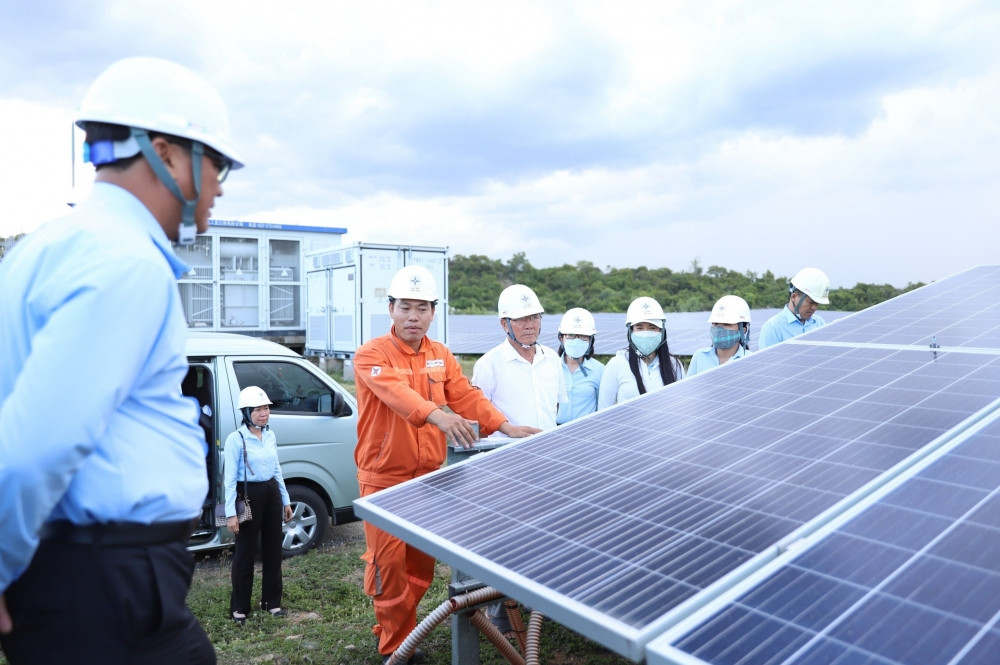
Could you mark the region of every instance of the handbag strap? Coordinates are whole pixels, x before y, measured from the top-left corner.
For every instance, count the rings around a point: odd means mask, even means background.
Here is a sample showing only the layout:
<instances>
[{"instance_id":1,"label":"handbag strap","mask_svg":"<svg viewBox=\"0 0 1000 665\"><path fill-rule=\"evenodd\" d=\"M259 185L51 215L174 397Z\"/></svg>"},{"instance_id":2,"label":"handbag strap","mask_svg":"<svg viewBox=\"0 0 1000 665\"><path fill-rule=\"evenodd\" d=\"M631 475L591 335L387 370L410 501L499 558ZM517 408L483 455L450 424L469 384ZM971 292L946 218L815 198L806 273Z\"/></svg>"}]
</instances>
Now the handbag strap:
<instances>
[{"instance_id":1,"label":"handbag strap","mask_svg":"<svg viewBox=\"0 0 1000 665\"><path fill-rule=\"evenodd\" d=\"M244 477L243 481L244 489L244 499L247 499L248 495L247 486L247 471L253 473L252 467L249 465L245 438L241 431L237 430L241 437L242 443L244 467Z\"/></svg>"}]
</instances>

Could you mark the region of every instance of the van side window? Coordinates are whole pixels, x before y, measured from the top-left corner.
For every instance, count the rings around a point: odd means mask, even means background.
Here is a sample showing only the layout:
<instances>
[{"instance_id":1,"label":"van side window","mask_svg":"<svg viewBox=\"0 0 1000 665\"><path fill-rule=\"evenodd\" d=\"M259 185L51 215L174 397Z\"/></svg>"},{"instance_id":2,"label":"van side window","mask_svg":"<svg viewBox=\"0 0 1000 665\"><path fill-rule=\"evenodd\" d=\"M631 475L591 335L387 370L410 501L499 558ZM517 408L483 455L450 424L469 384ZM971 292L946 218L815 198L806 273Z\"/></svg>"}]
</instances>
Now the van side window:
<instances>
[{"instance_id":1,"label":"van side window","mask_svg":"<svg viewBox=\"0 0 1000 665\"><path fill-rule=\"evenodd\" d=\"M335 405L344 404L343 398L313 374L297 364L276 361L274 362L235 362L234 368L240 389L255 385L263 389L272 402L271 410L274 414L343 416L350 414L350 406L347 413L335 413Z\"/></svg>"}]
</instances>

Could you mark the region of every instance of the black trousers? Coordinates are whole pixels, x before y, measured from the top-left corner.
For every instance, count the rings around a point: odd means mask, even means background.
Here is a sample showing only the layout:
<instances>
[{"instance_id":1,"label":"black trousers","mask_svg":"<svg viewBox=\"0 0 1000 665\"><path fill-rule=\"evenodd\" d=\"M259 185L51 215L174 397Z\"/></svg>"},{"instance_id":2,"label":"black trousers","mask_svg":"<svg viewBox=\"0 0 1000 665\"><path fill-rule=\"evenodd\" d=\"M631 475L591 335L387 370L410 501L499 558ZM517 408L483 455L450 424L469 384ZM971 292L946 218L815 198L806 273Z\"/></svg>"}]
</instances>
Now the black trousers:
<instances>
[{"instance_id":1,"label":"black trousers","mask_svg":"<svg viewBox=\"0 0 1000 665\"><path fill-rule=\"evenodd\" d=\"M171 665L179 663L214 665L217 659L209 639L185 603L193 573L193 560L184 543L114 547L43 540L25 573L6 589L5 598L15 626L11 634L0 636L3 651L11 665L61 665L67 663L123 665Z\"/></svg>"},{"instance_id":2,"label":"black trousers","mask_svg":"<svg viewBox=\"0 0 1000 665\"><path fill-rule=\"evenodd\" d=\"M247 489L251 506L252 520L241 524L236 539L231 573L232 589L230 611L249 615L258 537L261 544L262 572L262 589L260 607L265 610L280 607L283 589L281 572L283 509L279 486L276 479L263 482L247 482ZM244 487L241 481L237 487Z\"/></svg>"}]
</instances>

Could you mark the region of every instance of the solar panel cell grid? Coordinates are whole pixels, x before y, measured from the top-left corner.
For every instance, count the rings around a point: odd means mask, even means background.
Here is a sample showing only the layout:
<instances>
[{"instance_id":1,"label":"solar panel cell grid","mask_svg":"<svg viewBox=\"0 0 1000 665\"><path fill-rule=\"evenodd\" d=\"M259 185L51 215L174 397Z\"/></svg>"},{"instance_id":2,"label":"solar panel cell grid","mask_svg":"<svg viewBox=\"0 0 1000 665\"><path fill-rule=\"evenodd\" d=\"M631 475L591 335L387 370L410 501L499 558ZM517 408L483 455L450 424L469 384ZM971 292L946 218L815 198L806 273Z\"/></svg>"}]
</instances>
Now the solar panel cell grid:
<instances>
[{"instance_id":1,"label":"solar panel cell grid","mask_svg":"<svg viewBox=\"0 0 1000 665\"><path fill-rule=\"evenodd\" d=\"M553 592L542 599L527 589L525 601L546 613L546 605L575 602L638 631L785 537L979 409L983 400L940 399L935 396L962 377L955 367L978 367L1000 362L991 356L977 356L974 366L943 353L803 345L788 345L741 361L741 372L712 372L605 412L591 425L573 424L421 480L419 493L404 486L369 498L375 504L435 535L420 546L501 589L515 577ZM830 367L863 390L834 391L838 396L813 398L832 386L808 379L810 367ZM736 376L743 392L736 402L725 398ZM812 424L804 431L794 428L798 417L808 417ZM455 494L468 476L472 494ZM776 395L780 411L767 408Z\"/></svg>"},{"instance_id":2,"label":"solar panel cell grid","mask_svg":"<svg viewBox=\"0 0 1000 665\"><path fill-rule=\"evenodd\" d=\"M863 512L676 642L680 649L710 663L748 664L874 662L883 664L996 663L1000 615L1000 427L1000 420L995 420ZM760 626L786 632L783 640L774 642Z\"/></svg>"},{"instance_id":3,"label":"solar panel cell grid","mask_svg":"<svg viewBox=\"0 0 1000 665\"><path fill-rule=\"evenodd\" d=\"M910 292L850 317L850 325L823 327L809 334L809 341L831 341L862 344L898 344L928 346L934 341L940 346L951 347L1000 349L1000 315L991 305L1000 301L1000 266L981 266L946 280L940 281Z\"/></svg>"}]
</instances>

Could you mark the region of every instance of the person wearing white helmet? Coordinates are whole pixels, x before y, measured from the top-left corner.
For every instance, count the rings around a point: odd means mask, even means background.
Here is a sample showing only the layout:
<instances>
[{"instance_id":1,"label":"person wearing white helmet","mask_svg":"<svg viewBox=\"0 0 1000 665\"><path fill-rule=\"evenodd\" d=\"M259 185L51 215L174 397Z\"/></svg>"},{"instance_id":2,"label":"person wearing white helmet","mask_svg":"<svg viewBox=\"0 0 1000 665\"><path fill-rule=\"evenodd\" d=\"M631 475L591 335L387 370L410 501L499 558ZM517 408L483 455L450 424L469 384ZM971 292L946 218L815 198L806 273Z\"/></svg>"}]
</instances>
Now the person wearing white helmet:
<instances>
[{"instance_id":1,"label":"person wearing white helmet","mask_svg":"<svg viewBox=\"0 0 1000 665\"><path fill-rule=\"evenodd\" d=\"M558 353L563 360L562 367L564 382L567 388L567 402L560 405L557 417L557 424L562 424L596 411L599 389L605 366L594 357L594 347L596 332L596 324L593 316L588 310L581 308L572 308L563 315L558 330L559 347Z\"/></svg>"},{"instance_id":2,"label":"person wearing white helmet","mask_svg":"<svg viewBox=\"0 0 1000 665\"><path fill-rule=\"evenodd\" d=\"M228 111L217 91L198 74L173 62L155 58L128 58L112 64L92 83L75 118L86 134L86 153L97 169L90 195L61 219L49 221L19 242L0 264L0 478L0 505L7 507L0 528L0 642L9 663L92 662L109 663L215 663L215 650L185 604L193 562L185 546L195 518L203 515L208 488L205 439L198 423L198 403L179 391L188 368L185 352L187 325L176 281L190 269L174 254L171 241L192 241L196 230L206 230L210 210L227 172L242 165L230 139ZM51 412L52 385L71 398L62 400L58 419Z\"/></svg>"},{"instance_id":3,"label":"person wearing white helmet","mask_svg":"<svg viewBox=\"0 0 1000 665\"><path fill-rule=\"evenodd\" d=\"M665 328L665 316L661 307L655 299L645 296L634 299L626 312L626 324L628 347L609 360L602 378L598 400L598 410L639 396L663 387L684 378L685 374L683 365L678 358L670 353Z\"/></svg>"},{"instance_id":4,"label":"person wearing white helmet","mask_svg":"<svg viewBox=\"0 0 1000 665\"><path fill-rule=\"evenodd\" d=\"M498 299L499 322L507 338L479 358L474 364L472 381L495 406L513 421L545 430L555 427L559 405L567 401L566 391L559 357L555 350L538 342L544 309L533 290L523 284L514 284L504 289Z\"/></svg>"},{"instance_id":5,"label":"person wearing white helmet","mask_svg":"<svg viewBox=\"0 0 1000 665\"><path fill-rule=\"evenodd\" d=\"M693 355L687 371L687 376L692 376L700 372L724 364L730 360L740 358L750 354L749 347L749 326L751 319L749 306L743 298L735 295L725 295L716 302L709 317L711 346L699 349Z\"/></svg>"},{"instance_id":6,"label":"person wearing white helmet","mask_svg":"<svg viewBox=\"0 0 1000 665\"><path fill-rule=\"evenodd\" d=\"M558 410L568 400L560 358L554 349L538 343L544 310L537 296L531 288L521 283L505 287L498 299L498 313L500 324L506 335L506 339L480 357L474 364L472 381L496 407L513 421L545 430L556 427ZM488 605L487 613L494 625L504 634L511 629L502 600Z\"/></svg>"},{"instance_id":7,"label":"person wearing white helmet","mask_svg":"<svg viewBox=\"0 0 1000 665\"><path fill-rule=\"evenodd\" d=\"M789 298L782 310L765 322L761 329L758 342L759 350L825 325L825 320L816 313L818 306L829 304L830 280L824 272L815 268L803 268L789 282Z\"/></svg>"},{"instance_id":8,"label":"person wearing white helmet","mask_svg":"<svg viewBox=\"0 0 1000 665\"><path fill-rule=\"evenodd\" d=\"M292 519L293 514L290 500L281 472L275 435L269 426L271 400L260 386L247 386L238 395L238 410L241 417L241 425L227 437L223 453L224 465L223 482L228 530L236 535L235 550L232 562L230 613L237 625L244 625L250 609L258 538L261 546L262 580L260 608L277 617L285 616L287 611L282 608L282 524ZM251 507L251 519L240 524L236 510L237 493L243 496Z\"/></svg>"},{"instance_id":9,"label":"person wearing white helmet","mask_svg":"<svg viewBox=\"0 0 1000 665\"><path fill-rule=\"evenodd\" d=\"M358 347L354 361L359 411L358 438L355 454L361 497L441 468L446 458L446 437L470 448L476 441L475 423L484 435L498 431L510 438L521 438L540 431L536 428L516 425L495 407L465 378L460 365L445 345L427 338L439 296L433 275L425 267L414 265L398 270L388 289L391 331ZM364 591L373 598L376 624L373 628L384 663L416 626L417 606L434 578L434 558L371 524L364 523L366 541ZM420 662L424 656L418 651L407 662Z\"/></svg>"}]
</instances>

